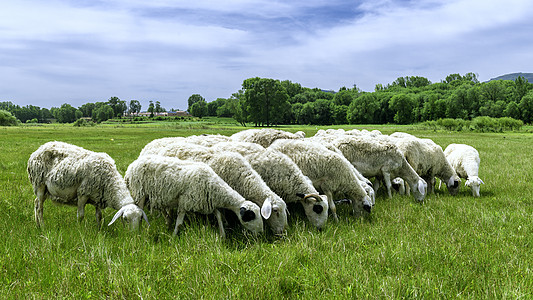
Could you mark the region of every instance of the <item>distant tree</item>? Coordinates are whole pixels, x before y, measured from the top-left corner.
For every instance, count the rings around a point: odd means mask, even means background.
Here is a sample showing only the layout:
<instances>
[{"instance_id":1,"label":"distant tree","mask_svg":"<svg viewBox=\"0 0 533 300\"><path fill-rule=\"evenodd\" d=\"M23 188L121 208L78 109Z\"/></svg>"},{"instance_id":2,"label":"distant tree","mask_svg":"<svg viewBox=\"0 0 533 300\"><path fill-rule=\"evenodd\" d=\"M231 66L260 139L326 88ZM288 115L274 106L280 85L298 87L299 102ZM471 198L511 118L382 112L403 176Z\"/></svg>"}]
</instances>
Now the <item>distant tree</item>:
<instances>
[{"instance_id":1,"label":"distant tree","mask_svg":"<svg viewBox=\"0 0 533 300\"><path fill-rule=\"evenodd\" d=\"M98 106L93 113L92 119L97 122L99 123L105 121L106 121L114 117L114 113L115 113L113 109L110 105L106 104L102 104L104 105L98 105Z\"/></svg>"},{"instance_id":2,"label":"distant tree","mask_svg":"<svg viewBox=\"0 0 533 300\"><path fill-rule=\"evenodd\" d=\"M256 77L244 80L242 86L244 93L244 98L243 106L247 112L250 121L255 123L255 126L270 126L276 119L275 113L277 116L288 101L288 96L286 91L278 80Z\"/></svg>"},{"instance_id":3,"label":"distant tree","mask_svg":"<svg viewBox=\"0 0 533 300\"><path fill-rule=\"evenodd\" d=\"M207 103L204 101L198 101L191 106L189 110L190 114L193 116L201 118L207 115Z\"/></svg>"},{"instance_id":4,"label":"distant tree","mask_svg":"<svg viewBox=\"0 0 533 300\"><path fill-rule=\"evenodd\" d=\"M207 104L207 116L217 116L217 112L218 108L224 106L225 102L226 104L226 99L222 98L217 98L217 99L208 103Z\"/></svg>"},{"instance_id":5,"label":"distant tree","mask_svg":"<svg viewBox=\"0 0 533 300\"><path fill-rule=\"evenodd\" d=\"M66 104L62 104L60 108L55 111L55 115L54 116L60 124L61 123L71 123L75 121L76 119L76 108L73 107L69 104L64 103Z\"/></svg>"},{"instance_id":6,"label":"distant tree","mask_svg":"<svg viewBox=\"0 0 533 300\"><path fill-rule=\"evenodd\" d=\"M130 114L140 113L142 107L140 101L136 100L130 100L129 106L129 110L128 110Z\"/></svg>"},{"instance_id":7,"label":"distant tree","mask_svg":"<svg viewBox=\"0 0 533 300\"><path fill-rule=\"evenodd\" d=\"M347 116L348 106L346 105L333 105L333 123L338 125L342 124L346 124L348 123Z\"/></svg>"},{"instance_id":8,"label":"distant tree","mask_svg":"<svg viewBox=\"0 0 533 300\"><path fill-rule=\"evenodd\" d=\"M303 90L302 86L298 83L292 83L290 80L280 81L281 84L285 89L290 99L294 97L295 95L300 94Z\"/></svg>"},{"instance_id":9,"label":"distant tree","mask_svg":"<svg viewBox=\"0 0 533 300\"><path fill-rule=\"evenodd\" d=\"M153 118L154 116L155 107L153 101L150 100L149 103L148 112L150 112L150 118Z\"/></svg>"},{"instance_id":10,"label":"distant tree","mask_svg":"<svg viewBox=\"0 0 533 300\"><path fill-rule=\"evenodd\" d=\"M358 97L349 105L347 115L348 122L351 124L371 124L376 122L375 118L375 114L379 109L379 103L377 97L372 93L365 93Z\"/></svg>"},{"instance_id":11,"label":"distant tree","mask_svg":"<svg viewBox=\"0 0 533 300\"><path fill-rule=\"evenodd\" d=\"M519 104L519 108L521 112L521 119L524 123L528 123L528 124L532 123L533 119L533 91L529 91L524 97L523 96Z\"/></svg>"},{"instance_id":12,"label":"distant tree","mask_svg":"<svg viewBox=\"0 0 533 300\"><path fill-rule=\"evenodd\" d=\"M190 114L190 109L196 102L203 101L205 102L205 98L204 98L199 94L192 94L188 99L188 110Z\"/></svg>"},{"instance_id":13,"label":"distant tree","mask_svg":"<svg viewBox=\"0 0 533 300\"><path fill-rule=\"evenodd\" d=\"M10 113L9 111L5 110L0 110L0 126L13 126L17 125L17 118Z\"/></svg>"},{"instance_id":14,"label":"distant tree","mask_svg":"<svg viewBox=\"0 0 533 300\"><path fill-rule=\"evenodd\" d=\"M519 120L521 119L521 116L520 109L517 103L513 101L512 101L508 103L504 111L503 110L503 115L506 117L510 117Z\"/></svg>"},{"instance_id":15,"label":"distant tree","mask_svg":"<svg viewBox=\"0 0 533 300\"><path fill-rule=\"evenodd\" d=\"M158 113L164 112L166 111L165 108L162 107L160 102L158 101L156 101L155 104L155 112Z\"/></svg>"},{"instance_id":16,"label":"distant tree","mask_svg":"<svg viewBox=\"0 0 533 300\"><path fill-rule=\"evenodd\" d=\"M113 95L108 101L109 106L113 109L114 114L113 117L121 117L127 109L127 105L126 105L125 101L120 100L118 97L114 96Z\"/></svg>"},{"instance_id":17,"label":"distant tree","mask_svg":"<svg viewBox=\"0 0 533 300\"><path fill-rule=\"evenodd\" d=\"M345 88L344 90L340 90L339 92L335 94L333 100L335 105L343 105L348 106L354 99L356 95L350 90L349 90Z\"/></svg>"},{"instance_id":18,"label":"distant tree","mask_svg":"<svg viewBox=\"0 0 533 300\"><path fill-rule=\"evenodd\" d=\"M394 117L394 121L399 124L410 124L413 120L413 116L412 111L414 106L414 102L410 96L406 94L397 94L392 97L390 102L390 106L395 113Z\"/></svg>"},{"instance_id":19,"label":"distant tree","mask_svg":"<svg viewBox=\"0 0 533 300\"><path fill-rule=\"evenodd\" d=\"M92 117L93 110L95 109L96 105L95 103L86 103L84 104L78 108L82 113L83 117Z\"/></svg>"}]
</instances>

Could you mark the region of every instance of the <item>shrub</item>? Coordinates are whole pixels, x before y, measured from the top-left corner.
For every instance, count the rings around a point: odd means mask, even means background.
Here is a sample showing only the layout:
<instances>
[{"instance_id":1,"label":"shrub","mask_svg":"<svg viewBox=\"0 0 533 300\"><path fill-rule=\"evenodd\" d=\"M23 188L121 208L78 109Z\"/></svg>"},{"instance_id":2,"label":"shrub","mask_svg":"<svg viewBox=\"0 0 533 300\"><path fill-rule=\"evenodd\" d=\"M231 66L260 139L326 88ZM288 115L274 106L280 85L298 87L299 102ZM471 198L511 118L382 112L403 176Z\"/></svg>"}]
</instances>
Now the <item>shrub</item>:
<instances>
[{"instance_id":1,"label":"shrub","mask_svg":"<svg viewBox=\"0 0 533 300\"><path fill-rule=\"evenodd\" d=\"M501 128L498 123L496 119L486 116L481 116L473 119L471 123L471 128L476 131L485 132L490 132L501 131Z\"/></svg>"},{"instance_id":2,"label":"shrub","mask_svg":"<svg viewBox=\"0 0 533 300\"><path fill-rule=\"evenodd\" d=\"M504 130L520 130L523 125L524 124L522 120L518 120L508 117L503 117L498 119L498 123L501 129Z\"/></svg>"},{"instance_id":3,"label":"shrub","mask_svg":"<svg viewBox=\"0 0 533 300\"><path fill-rule=\"evenodd\" d=\"M18 125L19 122L15 116L14 116L9 112L5 110L0 110L0 126L13 126Z\"/></svg>"},{"instance_id":4,"label":"shrub","mask_svg":"<svg viewBox=\"0 0 533 300\"><path fill-rule=\"evenodd\" d=\"M85 119L81 119L81 118L77 120L73 123L73 126L77 127L88 126L95 126L96 124L92 121L88 121Z\"/></svg>"}]
</instances>

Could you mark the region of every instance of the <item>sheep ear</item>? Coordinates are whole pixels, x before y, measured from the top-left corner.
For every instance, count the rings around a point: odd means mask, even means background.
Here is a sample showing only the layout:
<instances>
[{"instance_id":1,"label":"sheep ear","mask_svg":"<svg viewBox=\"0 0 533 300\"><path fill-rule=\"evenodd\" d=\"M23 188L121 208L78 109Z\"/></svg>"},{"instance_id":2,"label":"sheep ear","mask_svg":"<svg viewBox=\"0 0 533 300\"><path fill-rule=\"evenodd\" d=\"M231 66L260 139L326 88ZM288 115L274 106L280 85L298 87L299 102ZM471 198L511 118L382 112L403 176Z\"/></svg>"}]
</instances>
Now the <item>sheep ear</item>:
<instances>
[{"instance_id":1,"label":"sheep ear","mask_svg":"<svg viewBox=\"0 0 533 300\"><path fill-rule=\"evenodd\" d=\"M271 216L272 210L272 204L270 198L268 198L263 204L261 208L261 214L263 217L263 218L267 219Z\"/></svg>"},{"instance_id":2,"label":"sheep ear","mask_svg":"<svg viewBox=\"0 0 533 300\"><path fill-rule=\"evenodd\" d=\"M108 225L108 226L112 225L115 221L123 215L124 211L124 207L120 208L118 212L115 214L111 221Z\"/></svg>"},{"instance_id":3,"label":"sheep ear","mask_svg":"<svg viewBox=\"0 0 533 300\"><path fill-rule=\"evenodd\" d=\"M454 181L455 181L453 176L448 180L447 185L448 187L452 187L454 185Z\"/></svg>"},{"instance_id":4,"label":"sheep ear","mask_svg":"<svg viewBox=\"0 0 533 300\"><path fill-rule=\"evenodd\" d=\"M480 177L479 179L482 184L484 184L484 183L481 179Z\"/></svg>"},{"instance_id":5,"label":"sheep ear","mask_svg":"<svg viewBox=\"0 0 533 300\"><path fill-rule=\"evenodd\" d=\"M425 195L426 191L425 182L421 180L419 180L418 185L418 190L421 194Z\"/></svg>"},{"instance_id":6,"label":"sheep ear","mask_svg":"<svg viewBox=\"0 0 533 300\"><path fill-rule=\"evenodd\" d=\"M145 212L143 211L145 210L142 210L142 214L143 218L148 225L149 227L150 225L150 224L148 220L148 218Z\"/></svg>"}]
</instances>

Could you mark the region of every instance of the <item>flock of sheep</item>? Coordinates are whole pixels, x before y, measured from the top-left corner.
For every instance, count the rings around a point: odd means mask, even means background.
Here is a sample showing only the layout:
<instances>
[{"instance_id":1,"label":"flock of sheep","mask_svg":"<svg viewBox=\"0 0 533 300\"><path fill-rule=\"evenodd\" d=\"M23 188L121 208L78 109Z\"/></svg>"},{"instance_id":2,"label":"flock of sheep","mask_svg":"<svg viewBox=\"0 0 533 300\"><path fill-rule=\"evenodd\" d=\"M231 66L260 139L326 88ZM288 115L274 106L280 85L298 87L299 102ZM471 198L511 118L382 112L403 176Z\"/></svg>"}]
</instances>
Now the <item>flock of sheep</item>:
<instances>
[{"instance_id":1,"label":"flock of sheep","mask_svg":"<svg viewBox=\"0 0 533 300\"><path fill-rule=\"evenodd\" d=\"M101 226L102 210L109 206L117 210L109 225L113 224L120 217L135 230L143 219L149 224L144 210L159 211L177 234L187 212L215 214L221 236L224 237L224 214L232 210L244 227L254 233L263 232L263 221L274 234L281 234L286 230L288 213L287 203L300 202L310 223L320 229L326 224L329 214L338 222L335 202L348 199L355 216L370 213L375 203L375 193L383 184L389 198L394 190L414 196L417 201L423 201L426 195L433 192L436 177L443 181L452 195L458 193L460 178L468 179L465 184L471 188L473 195L479 197L480 186L483 182L478 176L480 159L477 151L469 145L451 144L444 150L430 139L421 139L409 134L397 132L388 136L377 131L332 129L320 130L312 137L306 138L303 132L292 133L273 129L248 129L230 136L208 135L156 139L145 146L137 160L130 164L123 178L119 173L112 158L104 153L97 153L64 142L48 142L37 149L29 158L27 170L35 195L35 219L38 226L43 225L43 203L47 197L55 202L77 206L78 220L84 219L84 206L88 203L95 206L97 223Z\"/></svg>"}]
</instances>

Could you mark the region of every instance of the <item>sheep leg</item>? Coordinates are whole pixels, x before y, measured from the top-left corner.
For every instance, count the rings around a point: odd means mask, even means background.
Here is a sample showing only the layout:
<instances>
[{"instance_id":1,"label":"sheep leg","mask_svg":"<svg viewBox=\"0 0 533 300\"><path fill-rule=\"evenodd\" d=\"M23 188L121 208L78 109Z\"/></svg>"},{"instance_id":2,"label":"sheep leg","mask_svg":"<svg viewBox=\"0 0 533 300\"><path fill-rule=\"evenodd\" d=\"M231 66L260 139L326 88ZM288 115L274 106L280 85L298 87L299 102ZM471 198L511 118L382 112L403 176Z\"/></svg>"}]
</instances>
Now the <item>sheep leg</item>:
<instances>
[{"instance_id":1,"label":"sheep leg","mask_svg":"<svg viewBox=\"0 0 533 300\"><path fill-rule=\"evenodd\" d=\"M217 209L215 211L215 216L216 216L219 228L220 236L221 234L222 239L225 239L225 234L224 227L223 223L222 216L221 212Z\"/></svg>"},{"instance_id":2,"label":"sheep leg","mask_svg":"<svg viewBox=\"0 0 533 300\"><path fill-rule=\"evenodd\" d=\"M96 214L95 212L97 224L99 229L102 227L102 211L100 207L99 206L95 206L95 208Z\"/></svg>"},{"instance_id":3,"label":"sheep leg","mask_svg":"<svg viewBox=\"0 0 533 300\"><path fill-rule=\"evenodd\" d=\"M37 196L34 202L35 207L34 208L34 214L36 223L38 227L42 226L43 224L43 206L45 199L45 193L46 187L45 185L41 185L37 190L36 195Z\"/></svg>"},{"instance_id":4,"label":"sheep leg","mask_svg":"<svg viewBox=\"0 0 533 300\"><path fill-rule=\"evenodd\" d=\"M179 226L182 224L184 219L185 213L184 211L179 211L178 214L174 231L173 233L175 237L178 233Z\"/></svg>"},{"instance_id":5,"label":"sheep leg","mask_svg":"<svg viewBox=\"0 0 533 300\"><path fill-rule=\"evenodd\" d=\"M382 171L383 179L385 184L389 199L392 198L392 192L391 190L392 186L390 178L390 173Z\"/></svg>"},{"instance_id":6,"label":"sheep leg","mask_svg":"<svg viewBox=\"0 0 533 300\"><path fill-rule=\"evenodd\" d=\"M330 210L333 217L336 223L337 222L339 221L336 211L336 207L335 204L333 200L333 195L330 191L326 192L325 193L328 199L329 210Z\"/></svg>"},{"instance_id":7,"label":"sheep leg","mask_svg":"<svg viewBox=\"0 0 533 300\"><path fill-rule=\"evenodd\" d=\"M88 196L78 196L77 211L77 215L78 221L82 221L84 217L84 209L86 204L88 200Z\"/></svg>"}]
</instances>

